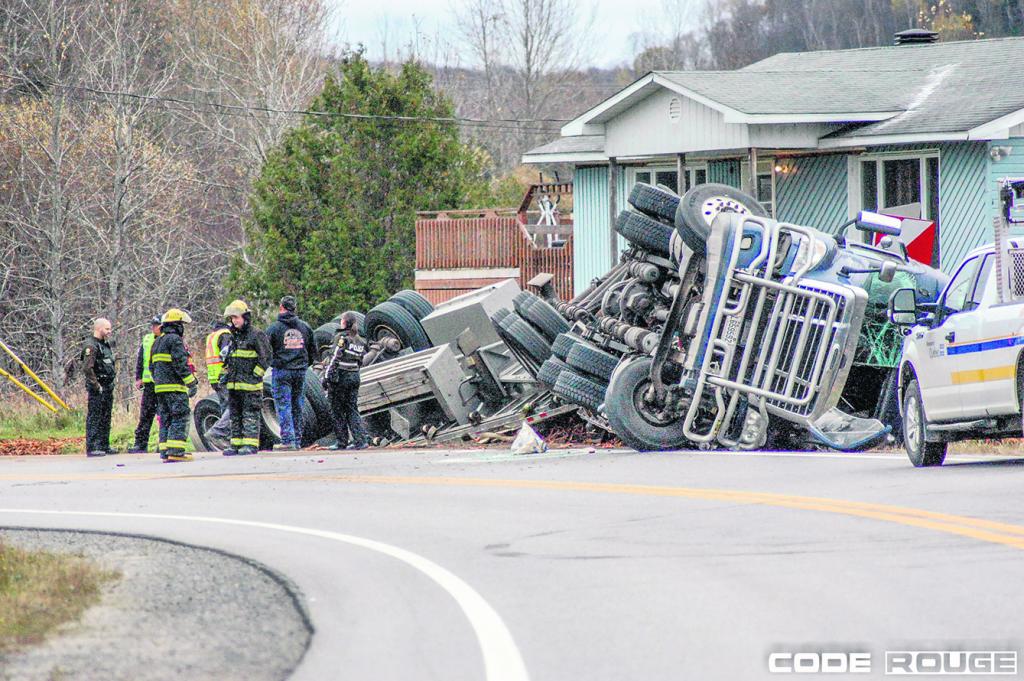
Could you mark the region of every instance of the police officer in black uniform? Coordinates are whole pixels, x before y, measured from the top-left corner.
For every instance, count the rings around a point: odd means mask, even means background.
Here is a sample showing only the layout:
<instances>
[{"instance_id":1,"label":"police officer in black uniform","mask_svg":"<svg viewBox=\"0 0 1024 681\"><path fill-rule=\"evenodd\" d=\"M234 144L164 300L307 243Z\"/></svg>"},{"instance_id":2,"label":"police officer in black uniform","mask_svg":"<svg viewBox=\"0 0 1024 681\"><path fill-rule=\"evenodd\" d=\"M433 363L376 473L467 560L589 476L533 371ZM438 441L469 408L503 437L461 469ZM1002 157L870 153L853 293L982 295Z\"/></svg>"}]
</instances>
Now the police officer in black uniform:
<instances>
[{"instance_id":1,"label":"police officer in black uniform","mask_svg":"<svg viewBox=\"0 0 1024 681\"><path fill-rule=\"evenodd\" d=\"M367 433L358 409L358 400L361 367L369 365L380 351L380 345L369 343L358 335L358 321L354 313L345 312L339 322L339 329L334 345L334 349L323 377L323 383L330 399L333 424L337 442L329 448L333 450L346 449L358 450L367 448ZM352 442L348 443L350 430Z\"/></svg>"},{"instance_id":2,"label":"police officer in black uniform","mask_svg":"<svg viewBox=\"0 0 1024 681\"><path fill-rule=\"evenodd\" d=\"M82 352L83 368L87 389L86 446L87 457L96 457L116 453L109 445L114 386L116 374L115 359L110 340L112 329L110 321L99 317L93 324L93 333Z\"/></svg>"}]
</instances>

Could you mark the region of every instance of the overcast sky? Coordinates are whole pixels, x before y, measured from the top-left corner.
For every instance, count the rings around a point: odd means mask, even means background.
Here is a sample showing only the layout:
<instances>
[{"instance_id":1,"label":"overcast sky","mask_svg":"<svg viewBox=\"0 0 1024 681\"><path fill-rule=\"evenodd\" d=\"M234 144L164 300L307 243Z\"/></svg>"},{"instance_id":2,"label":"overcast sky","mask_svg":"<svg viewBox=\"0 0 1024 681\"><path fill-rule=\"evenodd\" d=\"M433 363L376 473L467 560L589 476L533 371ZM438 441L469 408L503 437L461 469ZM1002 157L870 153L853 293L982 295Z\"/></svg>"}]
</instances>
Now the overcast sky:
<instances>
[{"instance_id":1,"label":"overcast sky","mask_svg":"<svg viewBox=\"0 0 1024 681\"><path fill-rule=\"evenodd\" d=\"M361 42L365 45L369 59L381 59L384 30L387 26L389 50L393 54L396 47L409 42L418 22L421 33L431 36L440 35L455 38L452 22L453 9L460 0L328 0L334 8L334 30L339 42L353 44ZM578 0L583 11L595 11L596 36L590 41L595 47L589 59L592 65L605 67L619 65L632 59L631 35L643 30L641 17L650 24L652 17L657 17L661 6L661 0Z\"/></svg>"}]
</instances>

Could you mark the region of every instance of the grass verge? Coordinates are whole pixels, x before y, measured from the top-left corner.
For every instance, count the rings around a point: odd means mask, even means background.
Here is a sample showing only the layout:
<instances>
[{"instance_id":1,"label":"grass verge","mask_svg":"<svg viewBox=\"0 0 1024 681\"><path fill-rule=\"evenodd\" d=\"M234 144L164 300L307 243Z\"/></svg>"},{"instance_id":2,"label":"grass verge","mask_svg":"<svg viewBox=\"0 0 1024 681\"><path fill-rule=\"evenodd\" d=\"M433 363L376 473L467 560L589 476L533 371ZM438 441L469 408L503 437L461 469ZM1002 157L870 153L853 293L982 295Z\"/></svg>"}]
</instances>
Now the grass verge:
<instances>
[{"instance_id":1,"label":"grass verge","mask_svg":"<svg viewBox=\"0 0 1024 681\"><path fill-rule=\"evenodd\" d=\"M64 623L78 619L85 610L99 600L102 584L120 577L118 573L103 570L81 556L39 551L28 551L5 544L0 540L0 652L9 651L20 646L37 643L56 627Z\"/></svg>"},{"instance_id":2,"label":"grass verge","mask_svg":"<svg viewBox=\"0 0 1024 681\"><path fill-rule=\"evenodd\" d=\"M28 399L16 397L9 399L4 396L0 414L0 455L39 454L79 454L85 451L85 407L78 407L70 411L60 410L56 415ZM134 432L138 419L137 393L133 399L116 401L112 416L111 433L111 446L123 452L134 445ZM155 452L157 448L157 427L154 421L148 451ZM72 406L85 400L71 401Z\"/></svg>"}]
</instances>

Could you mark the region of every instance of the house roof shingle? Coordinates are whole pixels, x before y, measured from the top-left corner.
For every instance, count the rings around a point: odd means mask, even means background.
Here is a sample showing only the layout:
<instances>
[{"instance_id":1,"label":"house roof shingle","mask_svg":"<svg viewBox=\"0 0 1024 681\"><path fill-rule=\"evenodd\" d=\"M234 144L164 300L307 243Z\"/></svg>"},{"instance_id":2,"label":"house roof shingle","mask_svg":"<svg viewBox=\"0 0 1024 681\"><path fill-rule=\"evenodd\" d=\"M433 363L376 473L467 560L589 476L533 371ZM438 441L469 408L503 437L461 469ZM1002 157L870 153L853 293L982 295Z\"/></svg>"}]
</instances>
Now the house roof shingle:
<instances>
[{"instance_id":1,"label":"house roof shingle","mask_svg":"<svg viewBox=\"0 0 1024 681\"><path fill-rule=\"evenodd\" d=\"M851 92L866 93L888 101L902 101L901 113L890 119L834 133L833 137L871 136L962 131L979 126L1024 108L1024 69L1019 68L1024 57L1024 38L994 39L841 50L778 54L744 68L737 73L763 74L770 80L778 73L784 73L795 79L809 78L812 83L824 73L832 74L836 84L834 89L849 88ZM893 71L894 63L898 65L899 71Z\"/></svg>"}]
</instances>

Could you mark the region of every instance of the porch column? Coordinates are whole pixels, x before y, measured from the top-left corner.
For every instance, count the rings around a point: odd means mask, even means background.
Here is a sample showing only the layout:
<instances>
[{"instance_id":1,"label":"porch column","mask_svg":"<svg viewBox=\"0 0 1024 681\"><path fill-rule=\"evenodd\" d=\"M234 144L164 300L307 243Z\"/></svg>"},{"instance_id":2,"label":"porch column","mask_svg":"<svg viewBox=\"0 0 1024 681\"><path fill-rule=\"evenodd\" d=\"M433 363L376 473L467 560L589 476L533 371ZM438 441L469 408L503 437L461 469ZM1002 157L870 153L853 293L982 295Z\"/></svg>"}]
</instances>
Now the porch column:
<instances>
[{"instance_id":1,"label":"porch column","mask_svg":"<svg viewBox=\"0 0 1024 681\"><path fill-rule=\"evenodd\" d=\"M751 146L748 150L748 160L749 170L744 189L752 196L757 197L756 186L757 188L757 148Z\"/></svg>"},{"instance_id":2,"label":"porch column","mask_svg":"<svg viewBox=\"0 0 1024 681\"><path fill-rule=\"evenodd\" d=\"M685 153L677 153L676 156L677 184L677 192L680 197L687 191L685 169Z\"/></svg>"},{"instance_id":3,"label":"porch column","mask_svg":"<svg viewBox=\"0 0 1024 681\"><path fill-rule=\"evenodd\" d=\"M609 228L611 263L612 268L618 263L619 256L618 249L617 235L614 228L618 213L617 200L617 189L619 170L616 157L610 157L609 160Z\"/></svg>"}]
</instances>

